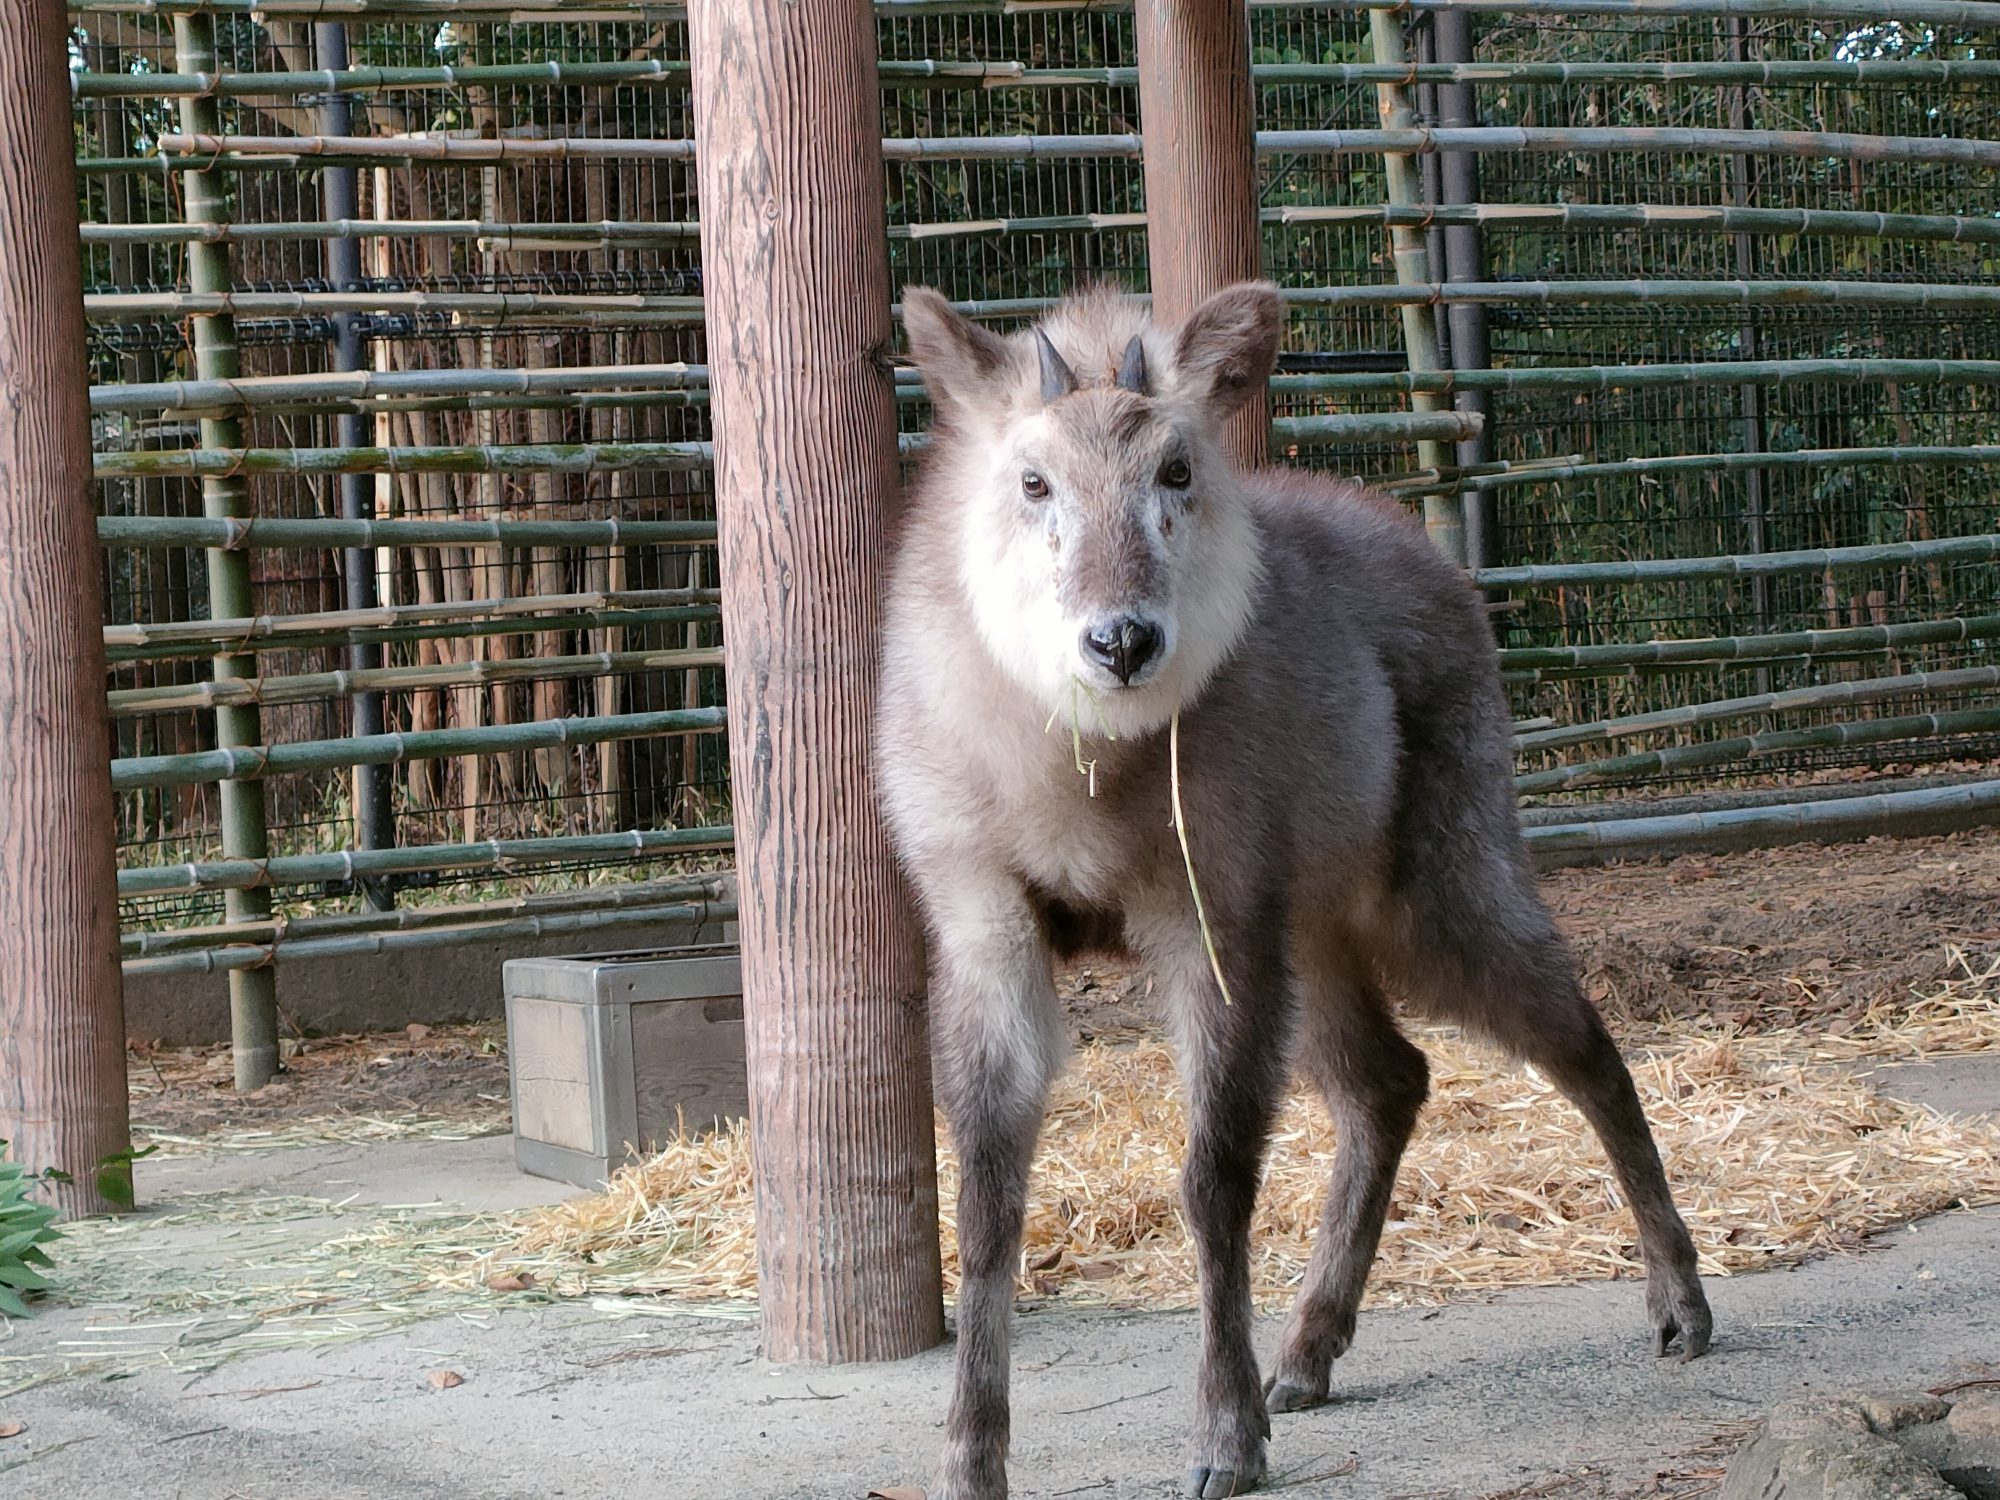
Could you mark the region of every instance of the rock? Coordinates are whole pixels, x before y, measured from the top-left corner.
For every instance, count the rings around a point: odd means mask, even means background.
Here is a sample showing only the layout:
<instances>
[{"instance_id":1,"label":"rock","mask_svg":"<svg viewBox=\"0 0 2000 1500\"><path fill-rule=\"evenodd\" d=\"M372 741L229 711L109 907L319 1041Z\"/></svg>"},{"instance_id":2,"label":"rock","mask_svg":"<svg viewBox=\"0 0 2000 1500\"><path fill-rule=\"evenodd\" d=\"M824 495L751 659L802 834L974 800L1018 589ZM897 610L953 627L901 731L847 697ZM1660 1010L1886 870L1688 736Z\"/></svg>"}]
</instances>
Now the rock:
<instances>
[{"instance_id":1,"label":"rock","mask_svg":"<svg viewBox=\"0 0 2000 1500\"><path fill-rule=\"evenodd\" d=\"M1781 1440L1805 1439L1846 1434L1868 1435L1871 1428L1866 1411L1860 1402L1852 1398L1809 1397L1783 1402L1772 1411L1764 1427L1771 1437Z\"/></svg>"},{"instance_id":2,"label":"rock","mask_svg":"<svg viewBox=\"0 0 2000 1500\"><path fill-rule=\"evenodd\" d=\"M1963 1500L1963 1496L1927 1464L1893 1440L1873 1435L1836 1455L1822 1468L1820 1495L1823 1500Z\"/></svg>"},{"instance_id":3,"label":"rock","mask_svg":"<svg viewBox=\"0 0 2000 1500\"><path fill-rule=\"evenodd\" d=\"M1859 1403L1872 1429L1883 1436L1892 1435L1913 1426L1941 1421L1953 1410L1950 1403L1932 1396L1889 1393L1865 1395L1859 1398Z\"/></svg>"},{"instance_id":4,"label":"rock","mask_svg":"<svg viewBox=\"0 0 2000 1500\"><path fill-rule=\"evenodd\" d=\"M1777 1405L1730 1464L1719 1500L1968 1500L2000 1500L2000 1401L1949 1403L1918 1393L1883 1392L1802 1398ZM1959 1407L1974 1406L1961 1420Z\"/></svg>"}]
</instances>

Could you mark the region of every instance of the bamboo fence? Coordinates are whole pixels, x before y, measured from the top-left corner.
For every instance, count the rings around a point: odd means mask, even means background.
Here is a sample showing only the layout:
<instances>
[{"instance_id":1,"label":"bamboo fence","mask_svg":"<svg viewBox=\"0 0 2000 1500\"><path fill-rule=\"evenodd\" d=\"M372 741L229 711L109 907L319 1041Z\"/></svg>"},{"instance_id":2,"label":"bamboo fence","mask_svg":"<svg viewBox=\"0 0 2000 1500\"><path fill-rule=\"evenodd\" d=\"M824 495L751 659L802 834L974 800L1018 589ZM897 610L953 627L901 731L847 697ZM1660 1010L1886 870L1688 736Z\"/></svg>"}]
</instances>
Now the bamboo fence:
<instances>
[{"instance_id":1,"label":"bamboo fence","mask_svg":"<svg viewBox=\"0 0 2000 1500\"><path fill-rule=\"evenodd\" d=\"M716 917L728 900L688 866L729 847L709 399L686 37L674 7L631 0L85 0L75 92L110 665L131 973L228 973L245 1006L270 1014L274 962ZM1485 595L1501 639L1538 859L1596 859L1711 843L1948 826L2000 817L2000 781L1834 797L1797 784L1801 772L1985 761L1998 752L2000 295L2000 63L1986 56L2000 6L1987 0L1403 0L1394 6L1251 3L1265 263L1288 299L1287 355L1271 385L1273 459L1363 475L1412 505ZM881 0L877 7L891 265L902 281L938 285L967 315L1019 326L1091 270L1146 284L1131 16L1105 0ZM396 847L356 848L355 767L390 766ZM1781 804L1648 816L1662 791L1794 785ZM894 362L901 455L920 459L929 404L916 372ZM578 886L436 905L429 893L533 880ZM386 732L357 734L357 706L375 702ZM367 894L397 910L324 911Z\"/></svg>"}]
</instances>

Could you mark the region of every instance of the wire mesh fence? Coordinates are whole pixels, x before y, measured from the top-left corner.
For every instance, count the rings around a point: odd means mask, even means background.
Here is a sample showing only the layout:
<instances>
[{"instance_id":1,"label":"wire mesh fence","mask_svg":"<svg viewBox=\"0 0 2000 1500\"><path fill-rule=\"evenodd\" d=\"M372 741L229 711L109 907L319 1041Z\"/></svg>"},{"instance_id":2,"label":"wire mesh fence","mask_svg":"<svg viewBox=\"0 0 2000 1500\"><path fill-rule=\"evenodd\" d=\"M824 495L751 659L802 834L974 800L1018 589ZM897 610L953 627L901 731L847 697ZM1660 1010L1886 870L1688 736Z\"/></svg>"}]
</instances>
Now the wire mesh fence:
<instances>
[{"instance_id":1,"label":"wire mesh fence","mask_svg":"<svg viewBox=\"0 0 2000 1500\"><path fill-rule=\"evenodd\" d=\"M225 897L268 879L277 916L313 921L384 904L487 899L503 924L526 893L673 876L726 857L730 808L716 601L699 252L685 21L668 9L358 1L333 21L298 7L79 5L72 60L106 564L127 928L182 928L255 918ZM1402 9L1387 33L1360 7L1252 7L1266 267L1291 297L1273 456L1378 482L1428 512L1463 510L1477 563L1500 568L1848 549L1994 535L2000 436L2000 92L1993 17L1966 5L1840 24L1813 7L1689 4L1679 13L1620 18L1553 4ZM1521 732L1522 787L1541 805L1875 775L1909 796L1993 756L2000 569L1988 556L1924 550L1792 570L1489 586ZM1112 7L897 4L878 6L891 270L1009 324L1089 278L1148 284L1133 19ZM379 523L372 531L171 529L196 520ZM910 379L898 409L911 448L928 414ZM258 786L260 843L223 789ZM167 776L220 750L222 780Z\"/></svg>"}]
</instances>

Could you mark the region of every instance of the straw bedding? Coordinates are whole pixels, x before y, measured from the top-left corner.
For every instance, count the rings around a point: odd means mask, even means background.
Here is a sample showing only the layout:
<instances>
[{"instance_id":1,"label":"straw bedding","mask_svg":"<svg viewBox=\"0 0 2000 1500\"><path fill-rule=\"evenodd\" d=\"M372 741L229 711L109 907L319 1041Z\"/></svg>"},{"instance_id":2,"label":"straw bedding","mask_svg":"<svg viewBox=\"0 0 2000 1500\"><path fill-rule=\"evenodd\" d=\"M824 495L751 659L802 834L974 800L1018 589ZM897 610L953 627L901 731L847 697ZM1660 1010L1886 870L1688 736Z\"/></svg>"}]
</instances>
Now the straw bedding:
<instances>
[{"instance_id":1,"label":"straw bedding","mask_svg":"<svg viewBox=\"0 0 2000 1500\"><path fill-rule=\"evenodd\" d=\"M2000 1200L2000 1125L1950 1118L1886 1096L1855 1073L1857 1063L1984 1051L2000 1045L2000 960L1952 955L1953 976L1900 1004L1875 1006L1829 1030L1753 1033L1677 1020L1625 1030L1626 1049L1708 1274L1726 1275L1856 1245L1871 1232L1957 1205ZM1433 1092L1399 1180L1370 1295L1376 1305L1435 1300L1455 1291L1552 1284L1637 1274L1633 1229L1602 1154L1581 1118L1543 1079L1505 1064L1444 1029L1415 1034L1433 1061ZM1167 1047L1151 1036L1130 1043L1089 1043L1057 1089L1033 1177L1022 1276L1024 1294L1106 1304L1180 1306L1196 1296L1196 1269L1176 1190L1183 1125L1181 1089ZM507 1247L438 1273L469 1284L503 1267L531 1270L548 1293L655 1293L686 1300L749 1299L755 1291L751 1166L742 1130L681 1141L618 1174L605 1194L520 1217ZM1319 1103L1294 1096L1279 1121L1256 1225L1255 1295L1266 1307L1283 1304L1304 1270L1337 1138ZM940 1144L947 1288L956 1281L954 1156Z\"/></svg>"}]
</instances>

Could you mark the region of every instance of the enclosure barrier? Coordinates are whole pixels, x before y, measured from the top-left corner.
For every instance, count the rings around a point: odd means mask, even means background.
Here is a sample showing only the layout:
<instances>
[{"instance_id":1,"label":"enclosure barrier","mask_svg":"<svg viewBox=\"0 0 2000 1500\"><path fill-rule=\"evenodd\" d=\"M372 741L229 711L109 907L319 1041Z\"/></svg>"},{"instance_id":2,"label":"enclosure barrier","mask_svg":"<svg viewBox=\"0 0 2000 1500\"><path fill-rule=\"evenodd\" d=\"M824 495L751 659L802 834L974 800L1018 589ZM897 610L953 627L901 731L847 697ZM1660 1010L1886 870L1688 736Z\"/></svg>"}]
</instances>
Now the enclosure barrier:
<instances>
[{"instance_id":1,"label":"enclosure barrier","mask_svg":"<svg viewBox=\"0 0 2000 1500\"><path fill-rule=\"evenodd\" d=\"M892 223L828 227L890 253L898 280L943 283L966 314L1010 325L1036 316L1063 288L1052 264L1150 271L1162 315L1260 268L1286 284L1291 354L1271 388L1270 453L1359 471L1414 504L1486 592L1516 696L1523 781L1530 807L1538 859L1596 858L1756 839L1941 828L2000 816L1990 791L1958 787L1638 817L1656 787L1905 754L1992 754L1997 510L1984 502L2000 451L1991 188L2000 157L2000 113L1976 103L2000 69L1949 27L1993 27L2000 5L1945 0L1542 0L1313 6L1134 5L893 0L833 48L813 108L842 173L889 162ZM719 765L717 667L796 710L811 696L756 653L801 626L784 602L740 591L720 650L712 490L745 497L833 646L811 666L845 682L872 630L852 566L878 543L848 534L889 453L920 457L923 386L907 368L869 384L862 415L814 450L796 536L762 516L797 391L746 356L748 328L800 314L754 303L744 207L708 190L726 144L686 138L694 79L667 9L635 0L223 0L83 5L78 105L101 490L100 558L134 622L105 629L120 783L138 826L120 876L130 973L252 975L298 958L602 931L732 909L688 866L731 847L738 808L695 794L696 766ZM370 882L515 880L622 882L448 907L411 885L402 910L216 922L223 892L349 901ZM881 263L842 255L808 331L859 371L895 360ZM404 765L403 848L300 853L358 810L303 806L358 763ZM205 822L214 784L271 789L269 857L217 859ZM195 546L251 571L259 597L228 608L180 572ZM903 933L874 916L865 971L885 1008L909 971ZM397 602L364 611L316 571L340 547ZM187 339L209 331L239 347L240 379L188 379ZM256 518L178 515L198 482L247 490ZM886 1118L899 1160L922 1159L923 1100L909 1093ZM861 743L848 701L807 712L829 753ZM811 1269L794 1265L786 1335L816 1336ZM356 694L382 694L395 734L349 735ZM149 41L194 21L224 45L199 57ZM270 732L209 740L217 714L261 709ZM558 816L500 824L556 837L476 839L541 796ZM753 414L716 449L709 420L734 391ZM1470 15L1571 21L1471 34ZM748 818L745 867L770 856L770 826ZM832 1050L795 1005L787 1041ZM752 879L745 935L774 930ZM227 273L198 283L182 273L198 250ZM826 255L774 270L826 281ZM1685 23L1754 15L1767 29ZM826 464L850 477L831 510ZM191 681L207 656L239 670ZM314 653L385 651L382 665Z\"/></svg>"}]
</instances>

